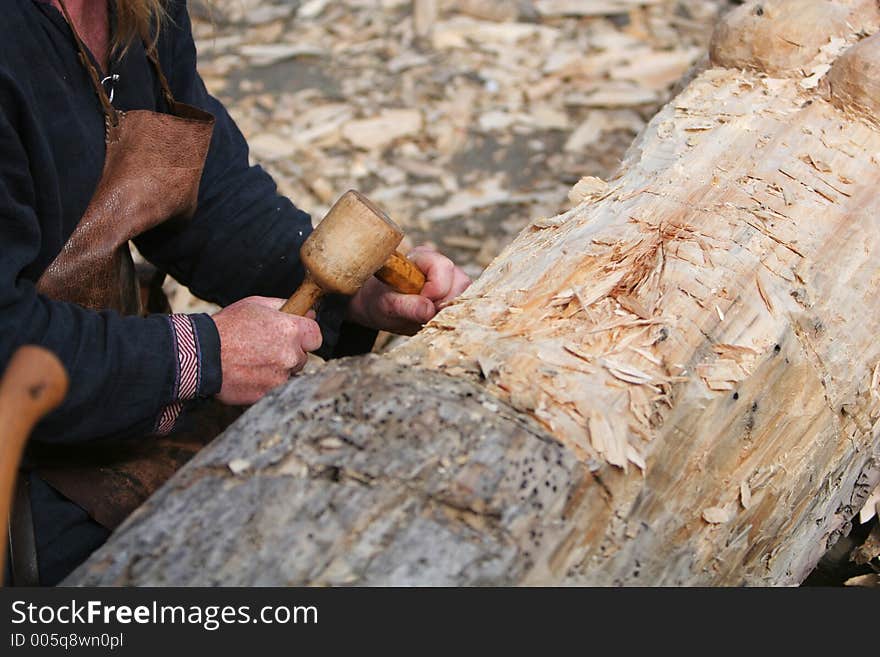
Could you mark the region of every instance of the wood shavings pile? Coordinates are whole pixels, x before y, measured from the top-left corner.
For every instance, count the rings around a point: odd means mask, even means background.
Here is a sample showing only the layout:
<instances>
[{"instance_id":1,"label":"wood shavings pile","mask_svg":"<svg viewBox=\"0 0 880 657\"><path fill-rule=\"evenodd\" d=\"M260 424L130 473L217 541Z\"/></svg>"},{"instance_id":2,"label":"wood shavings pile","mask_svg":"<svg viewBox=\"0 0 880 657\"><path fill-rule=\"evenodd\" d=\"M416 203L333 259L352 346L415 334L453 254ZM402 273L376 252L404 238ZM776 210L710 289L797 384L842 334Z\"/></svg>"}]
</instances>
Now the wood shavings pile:
<instances>
[{"instance_id":1,"label":"wood shavings pile","mask_svg":"<svg viewBox=\"0 0 880 657\"><path fill-rule=\"evenodd\" d=\"M227 105L251 145L253 158L273 174L282 192L319 220L337 197L350 187L361 190L386 209L406 231L412 243L431 241L476 276L534 217L551 217L597 192L588 185L569 201L571 187L585 176L608 178L639 129L670 96L671 88L704 53L714 20L733 3L722 0L605 0L598 2L503 0L304 0L237 0L226 3L204 3L190 2L201 72L210 91ZM172 282L166 286L176 312L212 309Z\"/></svg>"}]
</instances>

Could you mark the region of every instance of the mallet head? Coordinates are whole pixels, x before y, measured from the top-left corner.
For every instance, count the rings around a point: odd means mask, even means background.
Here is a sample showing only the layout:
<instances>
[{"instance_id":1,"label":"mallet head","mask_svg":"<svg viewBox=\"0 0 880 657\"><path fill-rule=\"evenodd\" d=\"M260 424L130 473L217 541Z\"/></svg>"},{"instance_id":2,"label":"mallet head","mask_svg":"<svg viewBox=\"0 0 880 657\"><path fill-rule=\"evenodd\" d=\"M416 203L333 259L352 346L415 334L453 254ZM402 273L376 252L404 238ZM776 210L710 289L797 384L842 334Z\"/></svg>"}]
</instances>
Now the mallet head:
<instances>
[{"instance_id":1,"label":"mallet head","mask_svg":"<svg viewBox=\"0 0 880 657\"><path fill-rule=\"evenodd\" d=\"M403 232L385 213L357 191L350 190L341 196L307 239L300 250L302 261L314 280L324 292L354 295L372 275L382 267L403 239Z\"/></svg>"}]
</instances>

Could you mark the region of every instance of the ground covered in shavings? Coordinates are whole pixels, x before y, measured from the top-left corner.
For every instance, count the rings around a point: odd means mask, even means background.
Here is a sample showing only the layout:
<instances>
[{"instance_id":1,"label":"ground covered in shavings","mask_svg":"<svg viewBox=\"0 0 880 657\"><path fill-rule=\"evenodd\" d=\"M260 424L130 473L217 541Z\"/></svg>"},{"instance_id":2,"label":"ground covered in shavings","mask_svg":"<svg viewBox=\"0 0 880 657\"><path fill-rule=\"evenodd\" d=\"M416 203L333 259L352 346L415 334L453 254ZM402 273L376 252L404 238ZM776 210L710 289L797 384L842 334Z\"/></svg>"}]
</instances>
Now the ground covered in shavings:
<instances>
[{"instance_id":1,"label":"ground covered in shavings","mask_svg":"<svg viewBox=\"0 0 880 657\"><path fill-rule=\"evenodd\" d=\"M476 276L530 220L569 208L568 190L583 176L611 177L636 134L670 96L678 80L704 55L713 23L732 3L725 0L605 0L598 2L499 0L346 0L338 3L325 0L237 0L222 3L190 1L199 53L199 68L210 90L227 105L251 145L253 159L271 172L283 193L319 220L337 197L350 188L359 189L387 210L415 243L431 241ZM206 305L172 285L174 310L206 309ZM415 5L437 5L436 15L414 22Z\"/></svg>"}]
</instances>

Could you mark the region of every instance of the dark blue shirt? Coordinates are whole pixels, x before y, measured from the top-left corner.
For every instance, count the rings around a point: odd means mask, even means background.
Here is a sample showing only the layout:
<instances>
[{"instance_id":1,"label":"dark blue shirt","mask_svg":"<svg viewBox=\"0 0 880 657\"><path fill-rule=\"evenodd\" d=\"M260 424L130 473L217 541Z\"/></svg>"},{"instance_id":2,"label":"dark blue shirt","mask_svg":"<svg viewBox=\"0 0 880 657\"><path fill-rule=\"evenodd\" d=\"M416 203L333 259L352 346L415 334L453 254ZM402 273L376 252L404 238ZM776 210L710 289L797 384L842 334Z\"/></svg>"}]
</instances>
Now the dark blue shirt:
<instances>
[{"instance_id":1,"label":"dark blue shirt","mask_svg":"<svg viewBox=\"0 0 880 657\"><path fill-rule=\"evenodd\" d=\"M161 316L123 317L113 312L93 312L73 304L54 301L37 294L33 285L72 233L90 201L102 171L105 150L103 111L78 57L74 38L62 15L49 4L35 0L0 0L0 220L0 369L18 346L29 343L46 346L60 357L71 377L70 393L62 407L39 426L34 437L44 441L68 441L149 433L161 408L174 401L176 363L168 320ZM287 297L303 278L298 249L311 230L310 217L276 192L275 183L263 169L249 164L247 143L222 104L209 95L196 69L196 52L185 2L176 0L169 5L170 16L158 42L158 55L176 99L210 111L217 120L200 187L198 209L185 230L166 240L158 230L134 241L145 257L189 287L199 297L225 305L249 295ZM146 109L165 112L159 83L140 43L134 43L121 61L113 61L107 74L119 74L113 103L119 110ZM221 383L219 336L210 317L199 314L195 318L203 360L200 396L217 394ZM322 311L321 322L327 351L336 346L344 304L332 299Z\"/></svg>"},{"instance_id":2,"label":"dark blue shirt","mask_svg":"<svg viewBox=\"0 0 880 657\"><path fill-rule=\"evenodd\" d=\"M90 202L105 163L104 120L99 101L79 60L75 40L63 16L48 3L37 0L0 0L0 273L0 370L4 369L16 347L26 344L44 345L59 356L71 376L70 391L63 405L38 426L32 439L44 442L71 442L110 437L142 437L150 432L161 409L175 399L176 354L166 316L124 317L114 312L95 312L76 305L48 299L35 291L35 282L64 245ZM185 0L174 0L168 4L169 18L158 41L158 56L176 99L209 111L217 120L199 191L198 209L186 228L169 240L156 231L134 240L147 259L189 287L197 296L224 305L249 295L287 297L303 278L298 249L311 230L310 217L277 192L275 183L263 169L249 164L247 143L222 104L208 93L196 69L196 50ZM116 109L166 111L158 80L141 43L134 43L121 60L114 59L105 75L118 74L114 98ZM332 297L318 314L325 342L322 355L369 349L375 334L352 329L349 346L339 340L346 300ZM201 397L217 394L222 380L219 336L210 316L194 315L202 357ZM62 553L77 530L75 521L54 519L57 527L37 541L60 543ZM39 533L46 530L45 510L34 510Z\"/></svg>"}]
</instances>

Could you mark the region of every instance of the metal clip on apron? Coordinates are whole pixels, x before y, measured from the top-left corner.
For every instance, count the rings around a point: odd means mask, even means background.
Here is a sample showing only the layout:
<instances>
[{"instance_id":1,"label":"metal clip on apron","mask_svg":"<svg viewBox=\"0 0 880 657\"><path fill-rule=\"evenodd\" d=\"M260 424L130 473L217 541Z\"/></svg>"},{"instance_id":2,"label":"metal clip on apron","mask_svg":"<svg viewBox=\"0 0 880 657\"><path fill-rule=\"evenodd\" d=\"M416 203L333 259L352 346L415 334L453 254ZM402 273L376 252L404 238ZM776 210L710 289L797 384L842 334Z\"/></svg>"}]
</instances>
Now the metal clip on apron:
<instances>
[{"instance_id":1,"label":"metal clip on apron","mask_svg":"<svg viewBox=\"0 0 880 657\"><path fill-rule=\"evenodd\" d=\"M76 303L94 310L112 310L131 315L141 314L141 301L128 241L166 222L189 221L196 208L199 185L212 134L214 120L211 114L175 100L152 45L146 47L147 57L155 69L169 114L140 110L120 112L113 107L62 0L61 5L77 43L80 59L87 71L104 112L106 124L106 153L103 173L88 207L70 238L36 284L38 291L52 298ZM30 467L64 495L84 508L97 522L112 530L224 426L200 426L198 434L163 438L147 436L140 440L97 442L65 446L43 446L42 453L28 452Z\"/></svg>"}]
</instances>

